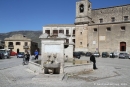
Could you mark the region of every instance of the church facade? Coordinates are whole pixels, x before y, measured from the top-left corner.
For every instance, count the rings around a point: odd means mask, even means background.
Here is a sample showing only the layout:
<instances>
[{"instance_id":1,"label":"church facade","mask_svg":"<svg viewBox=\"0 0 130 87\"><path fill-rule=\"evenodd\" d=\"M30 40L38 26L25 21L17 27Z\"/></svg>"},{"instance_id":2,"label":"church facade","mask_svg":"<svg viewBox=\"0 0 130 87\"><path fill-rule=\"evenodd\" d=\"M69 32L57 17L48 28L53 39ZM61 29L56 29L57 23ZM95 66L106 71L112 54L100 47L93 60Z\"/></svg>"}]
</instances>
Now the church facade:
<instances>
[{"instance_id":1,"label":"church facade","mask_svg":"<svg viewBox=\"0 0 130 87\"><path fill-rule=\"evenodd\" d=\"M75 51L82 51L86 52L89 51L93 52L97 51L102 52L106 51L107 52L118 52L123 51L130 52L130 14L130 4L126 5L116 6L104 8L96 9L92 9L92 5L90 1L88 0L80 0L76 2L76 15L75 22L73 27L76 26L73 29L75 33L75 37L74 35L73 40L69 40L75 42Z\"/></svg>"}]
</instances>

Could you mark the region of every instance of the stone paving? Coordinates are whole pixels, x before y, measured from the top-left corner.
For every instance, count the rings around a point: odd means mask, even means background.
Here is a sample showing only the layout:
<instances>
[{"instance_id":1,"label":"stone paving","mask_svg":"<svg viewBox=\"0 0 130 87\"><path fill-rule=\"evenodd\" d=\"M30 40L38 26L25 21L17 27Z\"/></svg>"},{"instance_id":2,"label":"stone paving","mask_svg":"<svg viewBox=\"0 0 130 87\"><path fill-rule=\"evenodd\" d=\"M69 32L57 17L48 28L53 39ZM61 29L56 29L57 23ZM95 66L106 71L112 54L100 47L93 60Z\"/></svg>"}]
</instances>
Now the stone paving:
<instances>
[{"instance_id":1,"label":"stone paving","mask_svg":"<svg viewBox=\"0 0 130 87\"><path fill-rule=\"evenodd\" d=\"M6 69L0 70L0 87L130 87L130 73L129 75L130 70L130 66L124 66L126 64L122 65L110 64L108 61L112 62L111 59L103 59L99 58L101 59L97 59L97 64L98 68L97 70L93 70L89 72L84 72L77 74L79 75L70 76L66 79L64 80L60 80L60 79L53 76L47 78L47 75L46 78L40 80L39 77L45 77L41 74L38 74L33 72L27 68L29 66L25 66L21 65ZM130 60L122 60L114 59L114 61L122 61L128 63L128 65L129 65ZM80 67L76 67L78 68L74 69L75 71L81 69L82 67L82 66ZM101 62L105 60L107 60L107 62Z\"/></svg>"}]
</instances>

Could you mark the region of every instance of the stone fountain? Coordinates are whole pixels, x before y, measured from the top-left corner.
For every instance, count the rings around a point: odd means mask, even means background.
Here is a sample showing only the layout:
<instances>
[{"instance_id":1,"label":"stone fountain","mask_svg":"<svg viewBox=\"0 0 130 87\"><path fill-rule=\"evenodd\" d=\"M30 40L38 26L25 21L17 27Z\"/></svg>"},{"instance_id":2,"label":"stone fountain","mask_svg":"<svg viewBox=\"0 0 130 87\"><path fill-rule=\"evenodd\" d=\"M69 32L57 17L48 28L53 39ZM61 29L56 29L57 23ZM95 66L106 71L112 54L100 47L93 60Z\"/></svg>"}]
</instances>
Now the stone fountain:
<instances>
[{"instance_id":1,"label":"stone fountain","mask_svg":"<svg viewBox=\"0 0 130 87\"><path fill-rule=\"evenodd\" d=\"M41 56L42 60L41 58L41 67L43 68L44 72L44 74L60 74L64 73L64 52L65 54L64 49L64 45L66 38L66 36L59 34L61 36L56 37L58 38L49 37L48 34L44 33L46 34L42 34L39 38L41 39L41 45L42 43L41 48L42 46L41 50L42 48L41 53L42 53Z\"/></svg>"},{"instance_id":2,"label":"stone fountain","mask_svg":"<svg viewBox=\"0 0 130 87\"><path fill-rule=\"evenodd\" d=\"M60 72L60 64L57 60L57 54L48 54L47 52L47 59L48 57L47 61L46 61L43 63L44 71L45 74L59 74Z\"/></svg>"}]
</instances>

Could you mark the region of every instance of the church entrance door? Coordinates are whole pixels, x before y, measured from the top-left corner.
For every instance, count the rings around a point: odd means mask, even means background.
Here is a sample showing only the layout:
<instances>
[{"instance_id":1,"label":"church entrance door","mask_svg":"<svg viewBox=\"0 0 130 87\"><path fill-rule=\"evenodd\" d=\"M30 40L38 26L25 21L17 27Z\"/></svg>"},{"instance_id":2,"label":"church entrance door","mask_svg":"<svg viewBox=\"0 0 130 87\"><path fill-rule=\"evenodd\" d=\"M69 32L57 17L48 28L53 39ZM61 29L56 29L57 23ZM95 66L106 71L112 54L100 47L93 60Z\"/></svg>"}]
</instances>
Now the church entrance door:
<instances>
[{"instance_id":1,"label":"church entrance door","mask_svg":"<svg viewBox=\"0 0 130 87\"><path fill-rule=\"evenodd\" d=\"M126 42L120 42L120 51L126 51Z\"/></svg>"}]
</instances>

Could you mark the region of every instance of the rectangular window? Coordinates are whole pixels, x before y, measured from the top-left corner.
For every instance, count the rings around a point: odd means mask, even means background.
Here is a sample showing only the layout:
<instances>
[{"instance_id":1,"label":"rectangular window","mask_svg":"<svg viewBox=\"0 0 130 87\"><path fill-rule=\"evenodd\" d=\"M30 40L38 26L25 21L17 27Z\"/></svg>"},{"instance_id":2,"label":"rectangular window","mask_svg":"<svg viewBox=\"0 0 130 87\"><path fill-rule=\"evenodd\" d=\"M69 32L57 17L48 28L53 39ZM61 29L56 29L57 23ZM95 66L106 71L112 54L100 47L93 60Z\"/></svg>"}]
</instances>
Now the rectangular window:
<instances>
[{"instance_id":1,"label":"rectangular window","mask_svg":"<svg viewBox=\"0 0 130 87\"><path fill-rule=\"evenodd\" d=\"M59 30L59 33L63 33L64 35L64 30Z\"/></svg>"},{"instance_id":2,"label":"rectangular window","mask_svg":"<svg viewBox=\"0 0 130 87\"><path fill-rule=\"evenodd\" d=\"M8 42L8 45L13 45L13 42Z\"/></svg>"},{"instance_id":3,"label":"rectangular window","mask_svg":"<svg viewBox=\"0 0 130 87\"><path fill-rule=\"evenodd\" d=\"M66 30L66 35L69 35L69 30Z\"/></svg>"},{"instance_id":4,"label":"rectangular window","mask_svg":"<svg viewBox=\"0 0 130 87\"><path fill-rule=\"evenodd\" d=\"M58 30L53 30L53 35L58 35Z\"/></svg>"},{"instance_id":5,"label":"rectangular window","mask_svg":"<svg viewBox=\"0 0 130 87\"><path fill-rule=\"evenodd\" d=\"M73 36L75 36L75 30L73 30Z\"/></svg>"},{"instance_id":6,"label":"rectangular window","mask_svg":"<svg viewBox=\"0 0 130 87\"><path fill-rule=\"evenodd\" d=\"M82 32L80 32L80 35L82 35Z\"/></svg>"},{"instance_id":7,"label":"rectangular window","mask_svg":"<svg viewBox=\"0 0 130 87\"><path fill-rule=\"evenodd\" d=\"M93 32L97 32L97 28L92 29L95 31Z\"/></svg>"},{"instance_id":8,"label":"rectangular window","mask_svg":"<svg viewBox=\"0 0 130 87\"><path fill-rule=\"evenodd\" d=\"M75 35L75 30L73 30L73 35Z\"/></svg>"},{"instance_id":9,"label":"rectangular window","mask_svg":"<svg viewBox=\"0 0 130 87\"><path fill-rule=\"evenodd\" d=\"M115 17L112 17L111 20L111 22L115 22Z\"/></svg>"},{"instance_id":10,"label":"rectangular window","mask_svg":"<svg viewBox=\"0 0 130 87\"><path fill-rule=\"evenodd\" d=\"M99 19L100 23L103 23L103 19L101 19L103 18Z\"/></svg>"},{"instance_id":11,"label":"rectangular window","mask_svg":"<svg viewBox=\"0 0 130 87\"><path fill-rule=\"evenodd\" d=\"M82 42L80 42L80 45L82 45Z\"/></svg>"},{"instance_id":12,"label":"rectangular window","mask_svg":"<svg viewBox=\"0 0 130 87\"><path fill-rule=\"evenodd\" d=\"M25 46L28 46L28 42L25 42Z\"/></svg>"},{"instance_id":13,"label":"rectangular window","mask_svg":"<svg viewBox=\"0 0 130 87\"><path fill-rule=\"evenodd\" d=\"M50 30L45 30L45 34L46 32L49 36L50 34Z\"/></svg>"},{"instance_id":14,"label":"rectangular window","mask_svg":"<svg viewBox=\"0 0 130 87\"><path fill-rule=\"evenodd\" d=\"M128 21L128 16L124 16L124 21Z\"/></svg>"},{"instance_id":15,"label":"rectangular window","mask_svg":"<svg viewBox=\"0 0 130 87\"><path fill-rule=\"evenodd\" d=\"M111 28L109 27L107 27L107 31L111 31Z\"/></svg>"},{"instance_id":16,"label":"rectangular window","mask_svg":"<svg viewBox=\"0 0 130 87\"><path fill-rule=\"evenodd\" d=\"M66 43L69 43L69 39L66 39Z\"/></svg>"},{"instance_id":17,"label":"rectangular window","mask_svg":"<svg viewBox=\"0 0 130 87\"><path fill-rule=\"evenodd\" d=\"M74 44L75 43L75 39L73 39Z\"/></svg>"},{"instance_id":18,"label":"rectangular window","mask_svg":"<svg viewBox=\"0 0 130 87\"><path fill-rule=\"evenodd\" d=\"M125 31L125 29L126 31L125 26L121 26L121 31Z\"/></svg>"},{"instance_id":19,"label":"rectangular window","mask_svg":"<svg viewBox=\"0 0 130 87\"><path fill-rule=\"evenodd\" d=\"M16 42L16 45L20 45L20 42Z\"/></svg>"}]
</instances>

